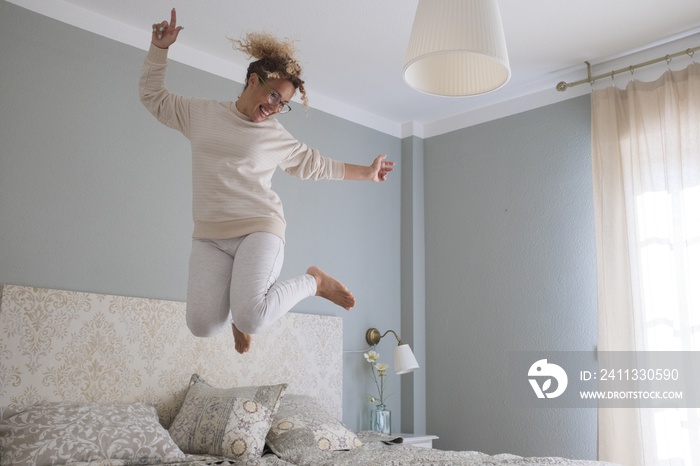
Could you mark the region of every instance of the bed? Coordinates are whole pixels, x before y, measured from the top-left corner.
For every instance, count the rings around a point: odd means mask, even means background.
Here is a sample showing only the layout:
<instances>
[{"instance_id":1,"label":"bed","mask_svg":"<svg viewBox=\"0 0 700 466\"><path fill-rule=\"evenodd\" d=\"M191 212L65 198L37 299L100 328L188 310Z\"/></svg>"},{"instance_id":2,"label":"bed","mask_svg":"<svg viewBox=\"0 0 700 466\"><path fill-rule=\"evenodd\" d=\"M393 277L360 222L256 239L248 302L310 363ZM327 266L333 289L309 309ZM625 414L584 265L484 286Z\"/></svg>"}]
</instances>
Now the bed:
<instances>
[{"instance_id":1,"label":"bed","mask_svg":"<svg viewBox=\"0 0 700 466\"><path fill-rule=\"evenodd\" d=\"M178 302L11 285L0 286L0 465L89 464L111 466L166 464L186 466L221 465L407 465L442 464L481 466L490 465L532 465L603 466L601 462L568 460L560 458L523 458L511 455L491 456L476 452L435 450L401 444L403 439L369 432L351 432L342 424L342 317L289 313L264 334L256 335L252 351L240 357L233 349L231 334L206 339L194 338L185 326L185 303Z\"/></svg>"}]
</instances>

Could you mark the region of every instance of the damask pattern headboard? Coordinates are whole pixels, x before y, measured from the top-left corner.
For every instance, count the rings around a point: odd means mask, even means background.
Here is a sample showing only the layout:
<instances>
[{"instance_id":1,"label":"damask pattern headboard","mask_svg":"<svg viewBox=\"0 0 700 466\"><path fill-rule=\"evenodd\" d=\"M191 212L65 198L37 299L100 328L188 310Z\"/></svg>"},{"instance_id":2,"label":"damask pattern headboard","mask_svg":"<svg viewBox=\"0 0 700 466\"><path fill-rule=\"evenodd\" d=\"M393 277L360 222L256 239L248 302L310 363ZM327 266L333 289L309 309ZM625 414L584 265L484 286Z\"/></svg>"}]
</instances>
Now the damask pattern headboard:
<instances>
[{"instance_id":1,"label":"damask pattern headboard","mask_svg":"<svg viewBox=\"0 0 700 466\"><path fill-rule=\"evenodd\" d=\"M214 386L225 387L288 383L288 393L313 395L335 417L342 420L342 318L294 313L289 313L265 333L254 335L251 351L241 356L234 350L232 335L228 332L206 339L193 337L185 325L185 303L178 302L9 285L0 288L0 406L61 401L113 403L149 402L156 405L162 422L168 426L176 414L192 374L197 373Z\"/></svg>"}]
</instances>

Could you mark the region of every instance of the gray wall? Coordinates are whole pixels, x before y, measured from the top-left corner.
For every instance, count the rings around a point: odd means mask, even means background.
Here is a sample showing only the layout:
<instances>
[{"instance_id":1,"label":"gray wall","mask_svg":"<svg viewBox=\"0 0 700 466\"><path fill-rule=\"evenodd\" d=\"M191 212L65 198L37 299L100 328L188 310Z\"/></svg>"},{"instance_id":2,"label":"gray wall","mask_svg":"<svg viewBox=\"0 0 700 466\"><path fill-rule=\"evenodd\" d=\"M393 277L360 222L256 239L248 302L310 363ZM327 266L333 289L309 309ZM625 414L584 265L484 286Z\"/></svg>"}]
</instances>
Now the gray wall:
<instances>
[{"instance_id":1,"label":"gray wall","mask_svg":"<svg viewBox=\"0 0 700 466\"><path fill-rule=\"evenodd\" d=\"M451 449L472 449L494 454L506 452L527 456L564 456L594 459L596 454L596 410L562 409L526 409L510 404L508 387L508 352L531 351L591 351L597 341L595 259L590 154L590 104L588 95L430 139L425 141L426 277L427 431L440 436L437 447Z\"/></svg>"},{"instance_id":2,"label":"gray wall","mask_svg":"<svg viewBox=\"0 0 700 466\"><path fill-rule=\"evenodd\" d=\"M5 2L0 2L0 205L0 282L122 295L184 300L192 223L189 143L182 135L159 124L138 102L138 79L145 52L60 23ZM319 298L312 298L297 305L295 311L344 316L344 347L348 350L366 349L364 334L367 327L400 328L400 172L384 185L357 182L301 181L279 171L273 182L282 197L289 226L283 278L302 272L313 263L344 280L357 296L358 306L348 313ZM368 165L377 154L384 153L399 161L402 141L312 109L308 116L298 105L292 113L279 118L295 136L337 159ZM240 93L241 85L174 62L167 77L170 89L181 94L232 100ZM345 354L344 412L350 428L363 428L369 406L365 397L370 387L370 369L359 352ZM399 379L393 376L389 382L398 392L392 400L395 426L401 425ZM144 31L144 48L149 43L149 33Z\"/></svg>"}]
</instances>

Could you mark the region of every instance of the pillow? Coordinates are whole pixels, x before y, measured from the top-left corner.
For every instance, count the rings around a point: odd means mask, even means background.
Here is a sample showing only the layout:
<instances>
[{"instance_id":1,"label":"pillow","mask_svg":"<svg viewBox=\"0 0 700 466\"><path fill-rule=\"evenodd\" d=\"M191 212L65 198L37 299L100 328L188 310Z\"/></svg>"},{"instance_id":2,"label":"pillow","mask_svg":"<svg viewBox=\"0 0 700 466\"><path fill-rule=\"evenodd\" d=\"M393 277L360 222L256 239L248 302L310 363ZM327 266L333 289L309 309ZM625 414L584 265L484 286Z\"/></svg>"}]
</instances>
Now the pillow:
<instances>
[{"instance_id":1,"label":"pillow","mask_svg":"<svg viewBox=\"0 0 700 466\"><path fill-rule=\"evenodd\" d=\"M185 456L170 438L167 431L160 425L155 407L142 403L119 405L53 403L42 405L6 408L0 423L0 465L47 465L115 459L137 461L141 464L181 459Z\"/></svg>"},{"instance_id":2,"label":"pillow","mask_svg":"<svg viewBox=\"0 0 700 466\"><path fill-rule=\"evenodd\" d=\"M334 450L349 450L363 445L354 433L346 428L343 424L318 405L317 401L310 396L290 394L286 396L274 418L271 428L267 436L267 444L274 453L282 457L293 450L301 448L312 448L329 451Z\"/></svg>"},{"instance_id":3,"label":"pillow","mask_svg":"<svg viewBox=\"0 0 700 466\"><path fill-rule=\"evenodd\" d=\"M206 383L200 376L194 373L181 408L170 427L169 431L173 440L185 453L221 456L238 460L261 457L264 449L266 436L287 386L283 384L255 387L241 387L226 389L215 388Z\"/></svg>"}]
</instances>

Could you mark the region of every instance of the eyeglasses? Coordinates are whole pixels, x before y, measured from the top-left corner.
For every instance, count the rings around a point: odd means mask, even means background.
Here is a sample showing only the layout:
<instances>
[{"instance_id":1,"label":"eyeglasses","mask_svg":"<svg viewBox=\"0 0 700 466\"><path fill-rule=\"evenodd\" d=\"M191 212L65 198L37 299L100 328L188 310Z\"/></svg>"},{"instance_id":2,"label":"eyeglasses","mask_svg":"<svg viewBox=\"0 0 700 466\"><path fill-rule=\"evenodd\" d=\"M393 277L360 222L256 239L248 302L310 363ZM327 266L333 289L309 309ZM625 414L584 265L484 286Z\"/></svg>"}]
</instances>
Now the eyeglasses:
<instances>
[{"instance_id":1,"label":"eyeglasses","mask_svg":"<svg viewBox=\"0 0 700 466\"><path fill-rule=\"evenodd\" d=\"M268 103L273 106L279 108L278 113L282 114L290 112L291 108L287 102L282 101L281 96L272 88L268 85L262 77L258 76L261 83L266 87L269 92L268 99Z\"/></svg>"}]
</instances>

